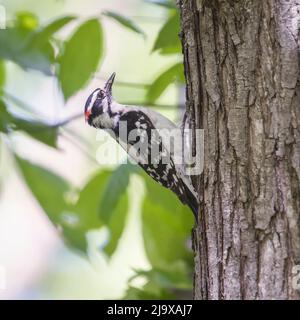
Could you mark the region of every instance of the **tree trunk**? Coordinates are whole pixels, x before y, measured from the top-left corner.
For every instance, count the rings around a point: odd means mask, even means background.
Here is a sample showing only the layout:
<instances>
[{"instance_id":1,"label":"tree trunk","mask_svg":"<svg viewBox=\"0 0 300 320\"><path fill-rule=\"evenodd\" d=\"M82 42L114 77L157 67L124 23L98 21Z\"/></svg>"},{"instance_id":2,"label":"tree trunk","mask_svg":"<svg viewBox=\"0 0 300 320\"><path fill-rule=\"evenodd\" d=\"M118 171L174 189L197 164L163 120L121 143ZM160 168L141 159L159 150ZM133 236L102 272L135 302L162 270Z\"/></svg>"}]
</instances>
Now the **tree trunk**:
<instances>
[{"instance_id":1,"label":"tree trunk","mask_svg":"<svg viewBox=\"0 0 300 320\"><path fill-rule=\"evenodd\" d=\"M296 299L300 297L300 291L296 290L292 272L294 266L300 263L300 83L299 79L300 25L300 0L180 0L183 51L187 86L187 112L195 120L196 128L204 128L204 171L200 178L199 190L202 201L199 216L199 223L194 232L193 242L195 254L194 299Z\"/></svg>"}]
</instances>

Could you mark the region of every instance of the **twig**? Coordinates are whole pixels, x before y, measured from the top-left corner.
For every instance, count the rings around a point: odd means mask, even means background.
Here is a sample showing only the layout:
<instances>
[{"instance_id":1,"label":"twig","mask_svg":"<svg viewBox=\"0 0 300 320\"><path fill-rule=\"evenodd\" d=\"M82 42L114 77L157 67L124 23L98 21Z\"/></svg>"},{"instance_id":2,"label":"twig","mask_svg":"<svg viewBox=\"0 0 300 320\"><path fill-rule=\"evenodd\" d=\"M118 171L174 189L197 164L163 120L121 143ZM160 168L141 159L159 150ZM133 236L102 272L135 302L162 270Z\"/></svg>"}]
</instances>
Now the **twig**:
<instances>
[{"instance_id":1,"label":"twig","mask_svg":"<svg viewBox=\"0 0 300 320\"><path fill-rule=\"evenodd\" d=\"M179 105L177 105L159 104L151 102L145 102L139 103L141 102L127 101L122 101L121 103L125 105L132 105L141 106L150 107L166 109L174 109Z\"/></svg>"},{"instance_id":2,"label":"twig","mask_svg":"<svg viewBox=\"0 0 300 320\"><path fill-rule=\"evenodd\" d=\"M83 112L81 112L79 113L74 115L70 117L55 124L50 124L49 127L53 128L57 128L65 126L71 122L80 118L83 118Z\"/></svg>"},{"instance_id":3,"label":"twig","mask_svg":"<svg viewBox=\"0 0 300 320\"><path fill-rule=\"evenodd\" d=\"M0 91L4 96L6 98L12 102L16 105L30 113L33 113L33 108L29 105L25 103L21 100L15 96L6 91L2 89Z\"/></svg>"},{"instance_id":4,"label":"twig","mask_svg":"<svg viewBox=\"0 0 300 320\"><path fill-rule=\"evenodd\" d=\"M63 131L74 137L78 140L79 144L80 142L82 146L86 146L90 144L90 142L84 138L84 137L73 130L69 128L65 127L61 128Z\"/></svg>"},{"instance_id":5,"label":"twig","mask_svg":"<svg viewBox=\"0 0 300 320\"><path fill-rule=\"evenodd\" d=\"M98 164L98 163L95 158L92 157L88 151L79 144L73 139L71 138L74 136L69 136L65 128L61 134L61 135L78 149L87 157L90 161Z\"/></svg>"}]
</instances>

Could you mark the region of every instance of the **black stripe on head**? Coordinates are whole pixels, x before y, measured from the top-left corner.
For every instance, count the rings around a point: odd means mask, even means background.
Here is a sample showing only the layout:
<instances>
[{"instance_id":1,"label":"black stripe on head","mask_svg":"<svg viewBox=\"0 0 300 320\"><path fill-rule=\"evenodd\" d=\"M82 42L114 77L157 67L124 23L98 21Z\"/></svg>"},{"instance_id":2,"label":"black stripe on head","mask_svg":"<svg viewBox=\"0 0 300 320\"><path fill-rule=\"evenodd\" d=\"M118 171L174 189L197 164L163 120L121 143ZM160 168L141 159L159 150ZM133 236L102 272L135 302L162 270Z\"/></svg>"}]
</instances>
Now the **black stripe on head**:
<instances>
[{"instance_id":1,"label":"black stripe on head","mask_svg":"<svg viewBox=\"0 0 300 320\"><path fill-rule=\"evenodd\" d=\"M92 99L95 93L101 89L99 88L96 89L91 93L86 102L85 107L85 112L86 112L92 101Z\"/></svg>"}]
</instances>

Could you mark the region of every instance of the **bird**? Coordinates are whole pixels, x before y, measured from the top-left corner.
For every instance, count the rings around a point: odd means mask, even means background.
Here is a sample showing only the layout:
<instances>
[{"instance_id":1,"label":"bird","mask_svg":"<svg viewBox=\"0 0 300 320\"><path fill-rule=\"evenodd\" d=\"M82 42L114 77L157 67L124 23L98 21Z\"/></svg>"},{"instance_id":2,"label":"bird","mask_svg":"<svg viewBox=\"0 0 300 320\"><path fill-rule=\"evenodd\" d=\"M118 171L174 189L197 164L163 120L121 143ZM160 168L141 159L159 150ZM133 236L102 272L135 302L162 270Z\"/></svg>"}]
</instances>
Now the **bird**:
<instances>
[{"instance_id":1,"label":"bird","mask_svg":"<svg viewBox=\"0 0 300 320\"><path fill-rule=\"evenodd\" d=\"M182 203L189 206L197 222L198 209L199 205L198 195L191 181L184 171L183 167L178 160L183 158L182 149L176 139L181 139L181 131L176 124L161 114L151 109L145 107L124 105L117 102L113 99L112 88L117 73L113 73L106 82L103 88L98 88L93 91L87 99L84 110L86 123L94 128L104 130L110 134L122 147L129 155L149 176L161 185L175 193ZM174 136L175 131L175 144L170 142Z\"/></svg>"}]
</instances>

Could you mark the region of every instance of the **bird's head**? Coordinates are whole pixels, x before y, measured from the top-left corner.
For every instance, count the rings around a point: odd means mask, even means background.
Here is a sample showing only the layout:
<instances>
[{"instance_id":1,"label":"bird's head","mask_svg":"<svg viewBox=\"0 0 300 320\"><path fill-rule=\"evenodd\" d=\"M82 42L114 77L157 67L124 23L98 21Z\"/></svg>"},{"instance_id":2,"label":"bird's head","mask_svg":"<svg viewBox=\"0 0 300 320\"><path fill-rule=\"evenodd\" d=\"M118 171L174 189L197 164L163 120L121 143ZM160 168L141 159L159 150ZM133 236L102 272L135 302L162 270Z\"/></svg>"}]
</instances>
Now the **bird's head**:
<instances>
[{"instance_id":1,"label":"bird's head","mask_svg":"<svg viewBox=\"0 0 300 320\"><path fill-rule=\"evenodd\" d=\"M98 117L105 113L109 112L110 106L112 102L112 87L115 77L116 73L113 73L107 81L103 89L99 88L96 89L88 98L85 105L85 118L89 125L92 125L94 120Z\"/></svg>"}]
</instances>

